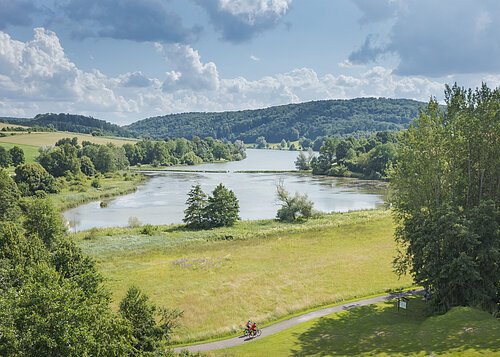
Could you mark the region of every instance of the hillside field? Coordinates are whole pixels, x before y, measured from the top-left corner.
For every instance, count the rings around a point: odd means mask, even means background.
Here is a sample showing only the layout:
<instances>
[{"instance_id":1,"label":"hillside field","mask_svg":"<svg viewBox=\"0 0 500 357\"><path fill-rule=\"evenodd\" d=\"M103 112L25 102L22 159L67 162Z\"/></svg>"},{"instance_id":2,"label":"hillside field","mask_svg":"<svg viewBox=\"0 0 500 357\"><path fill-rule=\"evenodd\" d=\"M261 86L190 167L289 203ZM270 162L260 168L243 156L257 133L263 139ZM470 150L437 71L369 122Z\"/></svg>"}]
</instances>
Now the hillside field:
<instances>
[{"instance_id":1,"label":"hillside field","mask_svg":"<svg viewBox=\"0 0 500 357\"><path fill-rule=\"evenodd\" d=\"M237 333L242 323L250 318L262 323L268 323L306 309L409 286L412 282L409 277L398 278L393 272L391 262L396 250L393 236L394 226L389 212L379 210L329 214L298 224L286 224L271 220L238 222L234 227L202 231L187 231L180 226L161 226L149 235L141 234L141 228L129 229L110 228L79 233L75 237L85 252L97 260L99 269L107 279L105 284L113 291L115 309L131 285L136 285L149 295L156 304L184 310L181 328L177 330L175 341L189 342Z\"/></svg>"},{"instance_id":2,"label":"hillside field","mask_svg":"<svg viewBox=\"0 0 500 357\"><path fill-rule=\"evenodd\" d=\"M54 145L59 139L70 137L70 138L77 137L80 143L83 141L89 141L98 144L112 143L118 146L120 146L126 143L135 143L136 141L132 139L125 139L105 137L95 136L70 132L32 132L28 134L27 132L19 132L12 136L0 137L0 143L19 144L23 145L38 146L36 147Z\"/></svg>"}]
</instances>

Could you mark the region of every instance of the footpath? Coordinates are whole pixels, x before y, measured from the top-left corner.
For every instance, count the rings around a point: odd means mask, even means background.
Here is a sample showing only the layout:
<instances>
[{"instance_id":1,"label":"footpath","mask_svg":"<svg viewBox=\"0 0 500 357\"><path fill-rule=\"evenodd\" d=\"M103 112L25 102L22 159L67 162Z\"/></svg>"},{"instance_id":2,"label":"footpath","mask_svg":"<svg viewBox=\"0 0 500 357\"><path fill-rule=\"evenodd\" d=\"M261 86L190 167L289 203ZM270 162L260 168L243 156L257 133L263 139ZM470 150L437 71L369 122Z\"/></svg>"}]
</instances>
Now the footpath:
<instances>
[{"instance_id":1,"label":"footpath","mask_svg":"<svg viewBox=\"0 0 500 357\"><path fill-rule=\"evenodd\" d=\"M387 295L370 298L344 304L321 309L291 318L266 327L261 329L262 333L261 337L257 338L241 336L218 341L181 347L174 348L174 352L180 352L183 350L187 350L191 352L201 352L227 348L249 343L254 340L280 332L304 322L331 314L358 307L370 305L406 296L422 293L420 290L410 290L405 292L393 293Z\"/></svg>"}]
</instances>

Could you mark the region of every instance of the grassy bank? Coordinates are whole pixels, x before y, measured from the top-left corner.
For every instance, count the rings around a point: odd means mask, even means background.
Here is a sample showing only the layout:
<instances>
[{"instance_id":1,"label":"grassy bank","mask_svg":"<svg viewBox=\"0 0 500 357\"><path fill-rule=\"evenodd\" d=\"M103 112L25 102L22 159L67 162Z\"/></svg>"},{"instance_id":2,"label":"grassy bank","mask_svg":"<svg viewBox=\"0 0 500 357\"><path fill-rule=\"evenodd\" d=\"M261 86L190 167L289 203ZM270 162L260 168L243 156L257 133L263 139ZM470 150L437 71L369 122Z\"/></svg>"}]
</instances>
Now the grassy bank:
<instances>
[{"instance_id":1,"label":"grassy bank","mask_svg":"<svg viewBox=\"0 0 500 357\"><path fill-rule=\"evenodd\" d=\"M394 301L353 309L301 324L272 336L261 338L242 346L210 353L210 356L317 356L335 355L348 356L475 356L483 355L492 356L500 356L500 321L487 313L471 308L456 308L441 316L427 317L425 303L418 298L412 298L409 302L407 312L398 311Z\"/></svg>"},{"instance_id":2,"label":"grassy bank","mask_svg":"<svg viewBox=\"0 0 500 357\"><path fill-rule=\"evenodd\" d=\"M50 197L58 209L62 211L92 201L105 199L133 192L136 190L138 185L142 183L145 179L144 175L125 173L124 174L116 173L111 177L99 179L101 187L97 188L92 187L91 184L94 178L87 178L85 182L80 182L76 185L67 184L58 194L51 194Z\"/></svg>"},{"instance_id":3,"label":"grassy bank","mask_svg":"<svg viewBox=\"0 0 500 357\"><path fill-rule=\"evenodd\" d=\"M107 279L106 285L113 291L115 308L130 285L137 285L151 296L152 300L161 305L179 308L185 312L176 340L185 342L229 334L239 330L241 323L249 318L265 323L306 309L411 285L410 278L398 279L392 272L391 261L394 254L393 223L388 211L359 211L326 215L301 224L284 224L270 220L238 222L234 227L195 232L183 230L178 226L161 227L151 235L140 234L141 228L131 229L115 228L79 233L76 237L85 252L97 259L100 270Z\"/></svg>"}]
</instances>

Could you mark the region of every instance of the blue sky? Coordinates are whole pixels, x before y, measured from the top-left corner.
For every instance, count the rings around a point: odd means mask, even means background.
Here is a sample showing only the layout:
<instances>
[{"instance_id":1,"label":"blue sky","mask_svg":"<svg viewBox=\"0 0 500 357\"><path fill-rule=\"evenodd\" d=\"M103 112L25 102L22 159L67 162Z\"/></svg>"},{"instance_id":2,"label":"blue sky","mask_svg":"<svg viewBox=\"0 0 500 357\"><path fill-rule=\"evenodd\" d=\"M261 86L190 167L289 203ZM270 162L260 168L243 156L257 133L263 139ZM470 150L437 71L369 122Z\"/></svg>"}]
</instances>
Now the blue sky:
<instances>
[{"instance_id":1,"label":"blue sky","mask_svg":"<svg viewBox=\"0 0 500 357\"><path fill-rule=\"evenodd\" d=\"M491 87L500 85L500 2L496 0L171 0L0 0L0 116L30 116L46 112L65 112L85 114L121 124L129 123L142 118L179 112L236 110L322 99L343 99L364 96L408 98L427 101L431 95L441 99L444 84L456 82L467 87L475 87L485 80Z\"/></svg>"}]
</instances>

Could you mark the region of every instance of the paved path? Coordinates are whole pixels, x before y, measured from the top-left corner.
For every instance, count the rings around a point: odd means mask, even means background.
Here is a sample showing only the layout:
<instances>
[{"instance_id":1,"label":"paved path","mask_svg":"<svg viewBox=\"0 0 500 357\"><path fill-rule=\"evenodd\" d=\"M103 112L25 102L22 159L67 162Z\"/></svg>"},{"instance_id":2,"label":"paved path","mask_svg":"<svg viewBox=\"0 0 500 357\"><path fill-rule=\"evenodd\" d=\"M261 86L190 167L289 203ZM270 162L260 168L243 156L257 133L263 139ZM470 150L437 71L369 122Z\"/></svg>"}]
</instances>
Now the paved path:
<instances>
[{"instance_id":1,"label":"paved path","mask_svg":"<svg viewBox=\"0 0 500 357\"><path fill-rule=\"evenodd\" d=\"M395 293L377 297L361 300L314 311L298 316L289 319L269 326L262 329L262 334L260 338L271 335L307 321L334 313L354 308L378 303L404 296L412 295L421 293L421 291L411 290L404 293ZM197 352L215 350L236 346L251 342L254 338L240 336L228 339L208 343L175 348L174 351L177 352L186 349L191 352Z\"/></svg>"}]
</instances>

